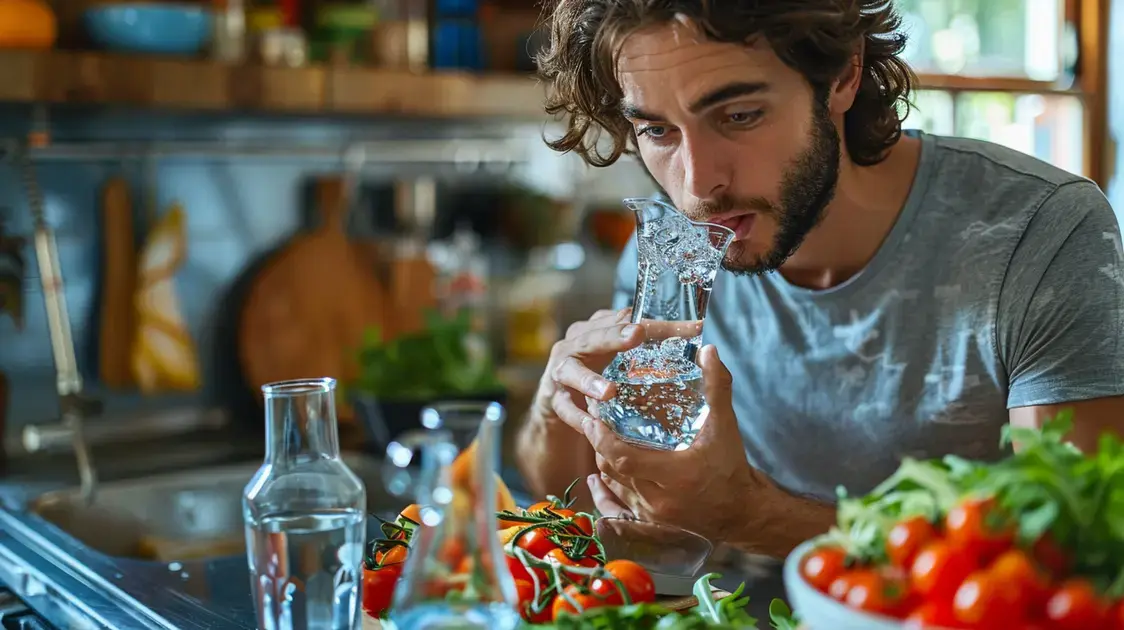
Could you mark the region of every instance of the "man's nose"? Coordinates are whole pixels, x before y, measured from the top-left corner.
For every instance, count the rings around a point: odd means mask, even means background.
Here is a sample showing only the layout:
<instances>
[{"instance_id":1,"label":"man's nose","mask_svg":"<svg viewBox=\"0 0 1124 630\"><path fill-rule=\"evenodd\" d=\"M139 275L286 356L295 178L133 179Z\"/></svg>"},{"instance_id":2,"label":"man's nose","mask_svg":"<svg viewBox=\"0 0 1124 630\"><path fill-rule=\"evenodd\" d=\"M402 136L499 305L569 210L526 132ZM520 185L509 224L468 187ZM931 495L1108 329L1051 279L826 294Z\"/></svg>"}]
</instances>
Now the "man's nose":
<instances>
[{"instance_id":1,"label":"man's nose","mask_svg":"<svg viewBox=\"0 0 1124 630\"><path fill-rule=\"evenodd\" d=\"M714 140L695 136L697 137L685 137L680 149L684 172L684 188L687 193L698 199L712 199L718 196L730 185L732 176L730 163L724 150Z\"/></svg>"}]
</instances>

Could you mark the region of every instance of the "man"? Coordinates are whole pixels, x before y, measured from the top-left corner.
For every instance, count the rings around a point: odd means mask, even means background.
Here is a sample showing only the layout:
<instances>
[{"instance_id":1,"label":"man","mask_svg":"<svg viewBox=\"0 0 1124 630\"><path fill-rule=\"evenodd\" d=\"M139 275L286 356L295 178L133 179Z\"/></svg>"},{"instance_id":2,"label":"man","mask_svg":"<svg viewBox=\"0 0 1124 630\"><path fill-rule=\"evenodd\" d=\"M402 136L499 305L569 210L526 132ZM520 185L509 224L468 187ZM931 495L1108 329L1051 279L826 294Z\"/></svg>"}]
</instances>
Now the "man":
<instances>
[{"instance_id":1,"label":"man","mask_svg":"<svg viewBox=\"0 0 1124 630\"><path fill-rule=\"evenodd\" d=\"M610 399L616 389L599 374L616 353L639 344L645 334L621 312L602 311L572 327L556 346L520 439L521 468L535 493L559 492L575 477L586 477L593 504L603 512L677 524L753 553L781 556L834 523L834 489L839 483L860 494L890 474L903 456L997 458L1002 424L1036 425L1068 406L1076 412L1072 442L1092 450L1100 433L1124 426L1124 262L1116 217L1096 185L1021 154L984 142L901 132L899 107L909 95L912 74L898 56L905 45L895 8L882 0L559 0L550 19L550 45L539 61L549 91L548 110L566 115L566 133L550 145L604 167L628 152L637 155L675 206L691 219L722 223L737 233L715 286L699 355L710 416L692 448L673 453L626 445L589 412L589 402ZM634 243L619 264L618 307L630 299L637 262Z\"/></svg>"}]
</instances>

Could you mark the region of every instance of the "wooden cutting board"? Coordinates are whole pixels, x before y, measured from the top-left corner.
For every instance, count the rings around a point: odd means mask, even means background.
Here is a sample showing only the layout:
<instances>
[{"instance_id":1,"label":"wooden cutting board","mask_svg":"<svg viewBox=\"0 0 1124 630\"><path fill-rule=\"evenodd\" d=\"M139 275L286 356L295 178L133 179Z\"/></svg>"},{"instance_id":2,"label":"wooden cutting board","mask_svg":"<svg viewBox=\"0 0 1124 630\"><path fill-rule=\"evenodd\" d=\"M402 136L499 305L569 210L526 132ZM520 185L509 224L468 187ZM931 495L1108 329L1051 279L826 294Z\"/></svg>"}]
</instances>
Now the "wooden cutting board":
<instances>
[{"instance_id":1,"label":"wooden cutting board","mask_svg":"<svg viewBox=\"0 0 1124 630\"><path fill-rule=\"evenodd\" d=\"M350 240L345 231L347 205L344 180L340 177L326 177L317 181L315 198L320 224L310 230L299 232L264 265L259 275L251 281L240 317L238 346L241 365L248 384L260 395L260 385L286 379L330 377L346 382L355 377L358 368L355 355L365 331L372 326L384 327L387 297L367 248ZM338 413L344 421L352 416L350 410L341 405Z\"/></svg>"}]
</instances>

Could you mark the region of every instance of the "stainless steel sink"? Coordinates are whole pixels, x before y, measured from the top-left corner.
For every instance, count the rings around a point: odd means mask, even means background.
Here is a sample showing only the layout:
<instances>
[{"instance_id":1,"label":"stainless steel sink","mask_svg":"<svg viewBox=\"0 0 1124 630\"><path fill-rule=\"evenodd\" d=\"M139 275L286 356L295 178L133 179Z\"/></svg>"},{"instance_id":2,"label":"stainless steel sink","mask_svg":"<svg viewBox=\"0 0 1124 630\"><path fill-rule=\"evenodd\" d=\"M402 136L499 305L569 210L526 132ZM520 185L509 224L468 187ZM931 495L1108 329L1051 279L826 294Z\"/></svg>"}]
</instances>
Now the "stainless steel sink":
<instances>
[{"instance_id":1,"label":"stainless steel sink","mask_svg":"<svg viewBox=\"0 0 1124 630\"><path fill-rule=\"evenodd\" d=\"M241 499L243 489L260 464L252 463L201 469L99 485L95 502L87 506L77 488L48 492L32 501L27 510L56 526L93 550L115 557L150 560L177 561L241 555L245 552ZM344 455L344 461L366 484L369 513L391 518L407 502L386 493L381 480L379 460L359 455ZM369 523L373 532L378 523Z\"/></svg>"}]
</instances>

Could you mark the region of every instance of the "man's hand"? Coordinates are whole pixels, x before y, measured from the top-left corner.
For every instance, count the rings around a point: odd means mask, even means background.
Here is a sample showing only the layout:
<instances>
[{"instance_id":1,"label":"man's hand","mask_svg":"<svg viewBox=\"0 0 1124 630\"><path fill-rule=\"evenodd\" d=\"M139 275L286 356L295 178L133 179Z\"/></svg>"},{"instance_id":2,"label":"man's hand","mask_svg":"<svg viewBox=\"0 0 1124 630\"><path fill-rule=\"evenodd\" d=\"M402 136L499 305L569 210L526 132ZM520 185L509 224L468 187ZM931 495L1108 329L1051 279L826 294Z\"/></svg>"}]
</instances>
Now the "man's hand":
<instances>
[{"instance_id":1,"label":"man's hand","mask_svg":"<svg viewBox=\"0 0 1124 630\"><path fill-rule=\"evenodd\" d=\"M662 451L634 446L623 441L603 422L589 418L577 420L597 454L596 461L601 473L587 478L596 507L606 516L631 516L641 520L672 524L702 535L717 543L727 543L749 552L781 557L804 539L826 531L834 519L834 508L791 496L748 463L732 404L732 379L713 346L705 346L699 354L705 397L709 406L709 416L691 447L682 451ZM575 414L559 415L570 424Z\"/></svg>"}]
</instances>

